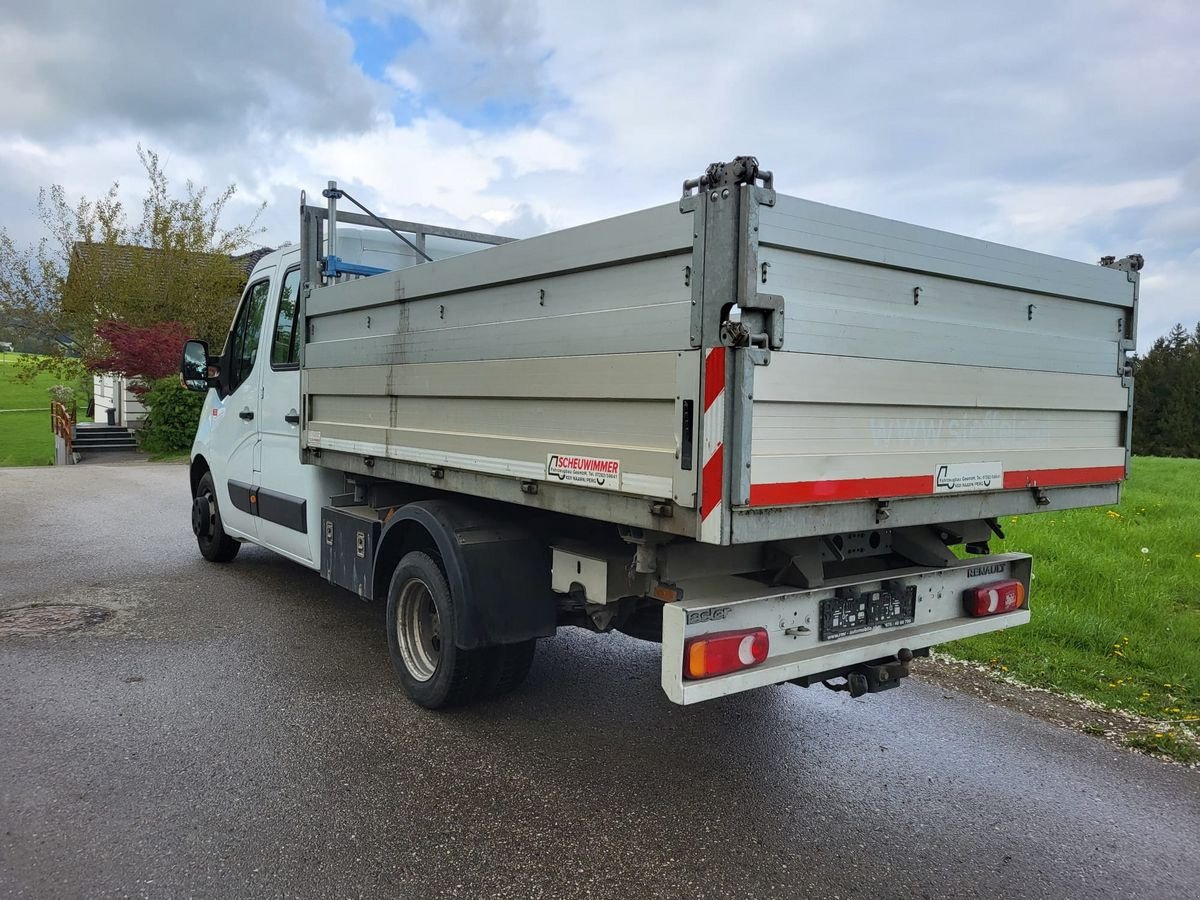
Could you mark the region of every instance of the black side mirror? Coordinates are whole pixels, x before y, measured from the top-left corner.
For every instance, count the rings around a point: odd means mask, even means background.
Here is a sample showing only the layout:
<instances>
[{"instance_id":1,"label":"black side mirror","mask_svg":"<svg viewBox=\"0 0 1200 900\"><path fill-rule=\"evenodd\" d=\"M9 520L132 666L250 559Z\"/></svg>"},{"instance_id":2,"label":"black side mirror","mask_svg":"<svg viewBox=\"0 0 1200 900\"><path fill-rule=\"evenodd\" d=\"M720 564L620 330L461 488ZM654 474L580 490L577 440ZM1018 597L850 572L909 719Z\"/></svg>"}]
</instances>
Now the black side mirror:
<instances>
[{"instance_id":1,"label":"black side mirror","mask_svg":"<svg viewBox=\"0 0 1200 900\"><path fill-rule=\"evenodd\" d=\"M181 383L188 391L203 392L217 385L219 371L209 358L207 345L204 341L190 340L185 345L182 356L180 375Z\"/></svg>"}]
</instances>

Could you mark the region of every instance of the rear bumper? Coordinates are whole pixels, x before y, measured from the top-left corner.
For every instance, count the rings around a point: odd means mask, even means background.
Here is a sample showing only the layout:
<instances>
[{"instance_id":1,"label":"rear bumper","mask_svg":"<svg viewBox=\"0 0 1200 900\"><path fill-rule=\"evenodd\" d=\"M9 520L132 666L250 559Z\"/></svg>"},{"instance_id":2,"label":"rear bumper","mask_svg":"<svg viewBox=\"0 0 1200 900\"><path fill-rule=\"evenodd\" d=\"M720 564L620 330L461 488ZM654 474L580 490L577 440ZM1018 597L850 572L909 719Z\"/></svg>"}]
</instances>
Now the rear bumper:
<instances>
[{"instance_id":1,"label":"rear bumper","mask_svg":"<svg viewBox=\"0 0 1200 900\"><path fill-rule=\"evenodd\" d=\"M750 579L734 577L707 578L681 583L685 599L663 607L662 687L674 703L685 705L819 673L832 671L897 654L902 649L914 650L1026 623L1031 618L1028 606L1006 613L976 619L963 612L962 595L967 588L1007 579L1021 580L1029 593L1032 558L1025 554L1003 554L962 560L943 569L909 568L834 580L817 589L770 588ZM848 592L859 594L887 588L894 590L915 587L915 618L910 624L872 627L868 631L828 640L821 639L820 602ZM708 633L762 627L768 632L771 647L766 661L750 669L703 680L688 680L683 677L684 642Z\"/></svg>"}]
</instances>

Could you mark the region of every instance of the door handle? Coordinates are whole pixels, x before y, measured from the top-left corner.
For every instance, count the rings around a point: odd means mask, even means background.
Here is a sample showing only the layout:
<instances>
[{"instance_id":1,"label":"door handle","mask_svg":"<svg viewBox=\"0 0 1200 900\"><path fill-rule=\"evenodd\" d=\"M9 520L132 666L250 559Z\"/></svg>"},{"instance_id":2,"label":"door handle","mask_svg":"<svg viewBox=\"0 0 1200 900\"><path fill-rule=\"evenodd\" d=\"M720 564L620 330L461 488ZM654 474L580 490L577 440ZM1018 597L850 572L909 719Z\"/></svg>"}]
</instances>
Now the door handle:
<instances>
[{"instance_id":1,"label":"door handle","mask_svg":"<svg viewBox=\"0 0 1200 900\"><path fill-rule=\"evenodd\" d=\"M239 412L239 417L244 420L251 420L254 418L254 414L248 407Z\"/></svg>"},{"instance_id":2,"label":"door handle","mask_svg":"<svg viewBox=\"0 0 1200 900\"><path fill-rule=\"evenodd\" d=\"M285 422L292 424L299 424L300 418L298 412L292 411L284 415Z\"/></svg>"}]
</instances>

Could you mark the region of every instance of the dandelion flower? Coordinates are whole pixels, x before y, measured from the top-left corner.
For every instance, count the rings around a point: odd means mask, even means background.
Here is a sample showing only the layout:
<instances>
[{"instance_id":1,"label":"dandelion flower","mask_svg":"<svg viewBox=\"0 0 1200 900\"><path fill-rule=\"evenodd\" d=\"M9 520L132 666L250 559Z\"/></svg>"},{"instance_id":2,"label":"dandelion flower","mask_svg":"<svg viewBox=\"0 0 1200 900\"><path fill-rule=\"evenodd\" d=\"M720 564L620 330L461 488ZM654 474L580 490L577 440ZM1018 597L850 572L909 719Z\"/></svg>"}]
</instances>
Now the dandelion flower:
<instances>
[{"instance_id":1,"label":"dandelion flower","mask_svg":"<svg viewBox=\"0 0 1200 900\"><path fill-rule=\"evenodd\" d=\"M1107 516L1111 518L1119 518L1122 516L1114 510L1107 510Z\"/></svg>"},{"instance_id":2,"label":"dandelion flower","mask_svg":"<svg viewBox=\"0 0 1200 900\"><path fill-rule=\"evenodd\" d=\"M1165 733L1161 732L1155 732L1155 737L1159 739L1161 739L1165 737Z\"/></svg>"},{"instance_id":3,"label":"dandelion flower","mask_svg":"<svg viewBox=\"0 0 1200 900\"><path fill-rule=\"evenodd\" d=\"M1144 554L1148 554L1150 551L1148 547L1142 547L1140 551Z\"/></svg>"}]
</instances>

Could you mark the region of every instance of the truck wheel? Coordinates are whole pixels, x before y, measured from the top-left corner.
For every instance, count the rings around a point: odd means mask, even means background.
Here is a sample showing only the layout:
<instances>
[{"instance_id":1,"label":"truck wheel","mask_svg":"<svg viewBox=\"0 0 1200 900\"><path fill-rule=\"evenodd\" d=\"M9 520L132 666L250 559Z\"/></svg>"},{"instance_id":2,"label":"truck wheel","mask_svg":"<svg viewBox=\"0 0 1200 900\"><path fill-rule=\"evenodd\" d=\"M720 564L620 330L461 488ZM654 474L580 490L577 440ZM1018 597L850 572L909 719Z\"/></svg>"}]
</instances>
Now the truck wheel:
<instances>
[{"instance_id":1,"label":"truck wheel","mask_svg":"<svg viewBox=\"0 0 1200 900\"><path fill-rule=\"evenodd\" d=\"M214 484L211 473L206 472L199 481L193 503L192 524L202 556L208 561L225 563L233 560L240 549L241 543L226 535L223 529Z\"/></svg>"},{"instance_id":2,"label":"truck wheel","mask_svg":"<svg viewBox=\"0 0 1200 900\"><path fill-rule=\"evenodd\" d=\"M469 703L478 696L489 670L491 648L465 650L456 646L453 637L455 630L455 603L444 574L438 562L426 552L412 551L402 558L391 580L388 593L387 622L390 658L405 691L416 702L429 710Z\"/></svg>"},{"instance_id":3,"label":"truck wheel","mask_svg":"<svg viewBox=\"0 0 1200 900\"><path fill-rule=\"evenodd\" d=\"M494 697L509 693L521 685L529 673L535 655L536 639L530 639L526 641L491 648L493 656L487 678L482 689L482 697Z\"/></svg>"}]
</instances>

